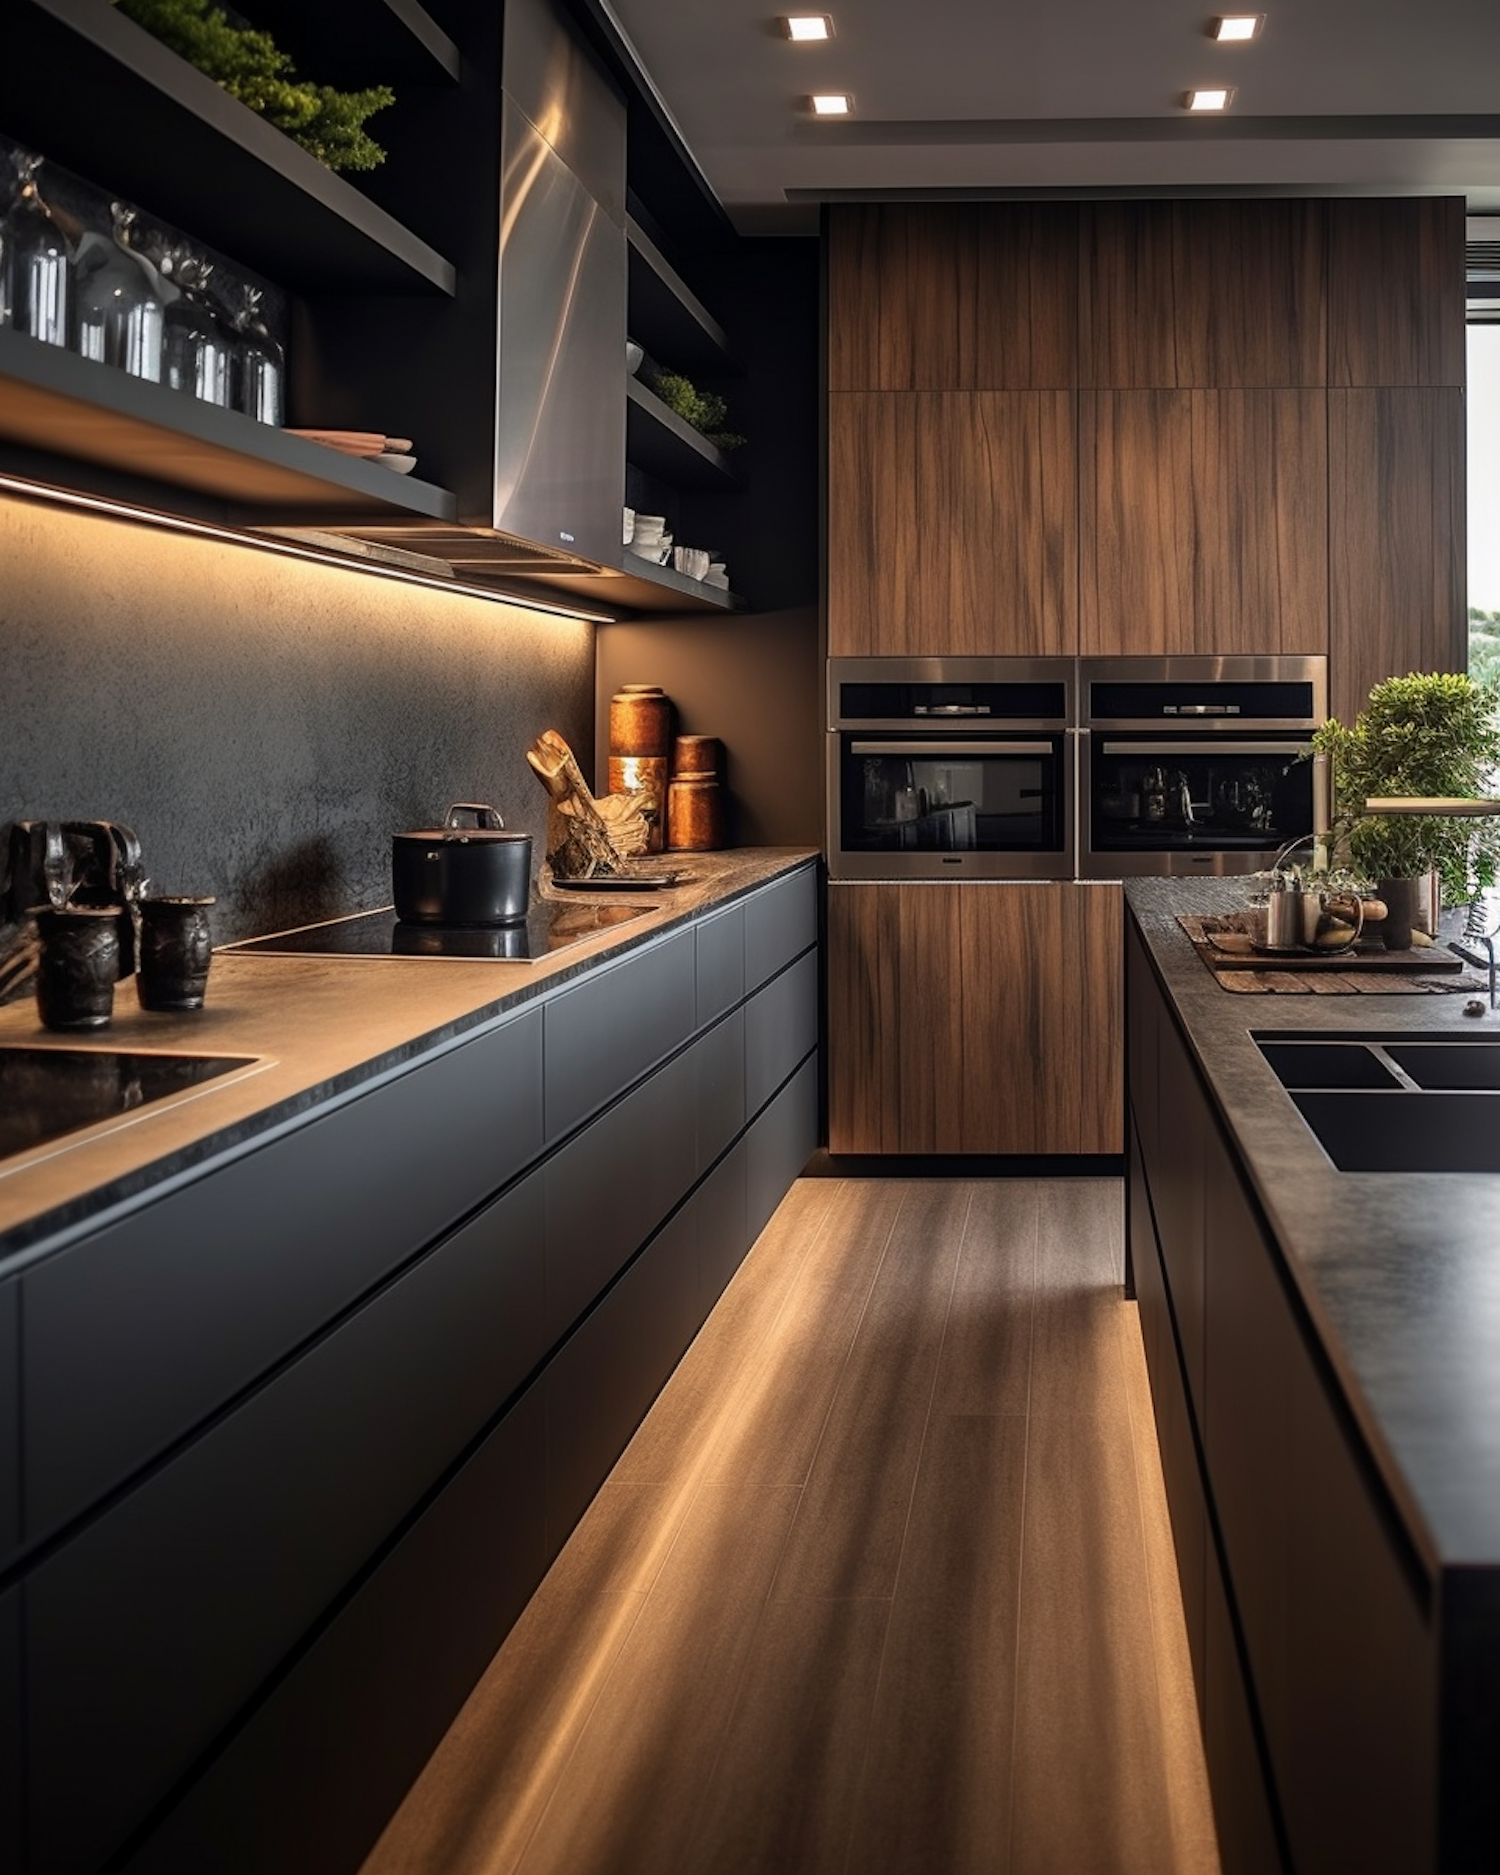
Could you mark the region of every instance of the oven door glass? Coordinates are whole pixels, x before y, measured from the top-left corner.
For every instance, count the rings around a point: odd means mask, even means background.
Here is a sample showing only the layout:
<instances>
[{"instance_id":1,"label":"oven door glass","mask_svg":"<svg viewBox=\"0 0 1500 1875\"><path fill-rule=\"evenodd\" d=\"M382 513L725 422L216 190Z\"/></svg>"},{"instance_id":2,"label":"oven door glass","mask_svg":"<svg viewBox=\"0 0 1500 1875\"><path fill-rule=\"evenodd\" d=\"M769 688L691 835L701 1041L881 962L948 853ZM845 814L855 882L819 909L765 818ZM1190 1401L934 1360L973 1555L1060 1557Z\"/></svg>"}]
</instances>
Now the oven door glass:
<instances>
[{"instance_id":1,"label":"oven door glass","mask_svg":"<svg viewBox=\"0 0 1500 1875\"><path fill-rule=\"evenodd\" d=\"M1314 765L1307 757L1307 741L1296 737L1248 738L1218 734L1129 736L1097 733L1089 739L1087 805L1088 847L1091 860L1108 859L1119 872L1255 871L1282 847L1314 831Z\"/></svg>"},{"instance_id":2,"label":"oven door glass","mask_svg":"<svg viewBox=\"0 0 1500 1875\"><path fill-rule=\"evenodd\" d=\"M1060 854L1066 847L1066 791L1063 784L1063 736L990 737L844 733L840 738L838 844L848 856L971 852L996 855Z\"/></svg>"}]
</instances>

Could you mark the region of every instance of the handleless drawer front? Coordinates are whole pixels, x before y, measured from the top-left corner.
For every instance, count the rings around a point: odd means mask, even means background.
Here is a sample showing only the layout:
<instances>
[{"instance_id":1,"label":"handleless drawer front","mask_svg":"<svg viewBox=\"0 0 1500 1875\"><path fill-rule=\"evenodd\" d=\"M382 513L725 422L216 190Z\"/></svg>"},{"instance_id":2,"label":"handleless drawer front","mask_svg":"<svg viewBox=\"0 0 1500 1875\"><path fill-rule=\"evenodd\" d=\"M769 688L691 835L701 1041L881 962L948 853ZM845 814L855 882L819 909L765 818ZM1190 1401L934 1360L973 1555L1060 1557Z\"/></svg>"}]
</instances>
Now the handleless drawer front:
<instances>
[{"instance_id":1,"label":"handleless drawer front","mask_svg":"<svg viewBox=\"0 0 1500 1875\"><path fill-rule=\"evenodd\" d=\"M388 1287L320 1344L32 1573L24 1586L31 1788L28 1827L36 1863L60 1874L95 1867L208 1744L500 1407L539 1340L541 1188L533 1175Z\"/></svg>"},{"instance_id":2,"label":"handleless drawer front","mask_svg":"<svg viewBox=\"0 0 1500 1875\"><path fill-rule=\"evenodd\" d=\"M745 934L745 990L748 995L804 950L816 943L818 935L817 872L809 865L787 875L744 900Z\"/></svg>"},{"instance_id":3,"label":"handleless drawer front","mask_svg":"<svg viewBox=\"0 0 1500 1875\"><path fill-rule=\"evenodd\" d=\"M755 1115L818 1040L818 975L816 951L808 951L746 1003L746 1112Z\"/></svg>"},{"instance_id":4,"label":"handleless drawer front","mask_svg":"<svg viewBox=\"0 0 1500 1875\"><path fill-rule=\"evenodd\" d=\"M11 1561L19 1547L21 1521L20 1482L20 1367L19 1282L0 1283L0 1570Z\"/></svg>"},{"instance_id":5,"label":"handleless drawer front","mask_svg":"<svg viewBox=\"0 0 1500 1875\"><path fill-rule=\"evenodd\" d=\"M742 904L735 905L702 919L695 928L696 1018L698 1027L703 1027L742 1001L745 993L745 913Z\"/></svg>"},{"instance_id":6,"label":"handleless drawer front","mask_svg":"<svg viewBox=\"0 0 1500 1875\"><path fill-rule=\"evenodd\" d=\"M584 981L549 998L545 1004L545 1132L547 1142L559 1140L626 1089L690 1037L695 1026L694 932L687 928L612 965L592 971Z\"/></svg>"},{"instance_id":7,"label":"handleless drawer front","mask_svg":"<svg viewBox=\"0 0 1500 1875\"><path fill-rule=\"evenodd\" d=\"M754 1242L818 1145L818 1082L816 1055L811 1056L746 1132L746 1224L747 1246Z\"/></svg>"},{"instance_id":8,"label":"handleless drawer front","mask_svg":"<svg viewBox=\"0 0 1500 1875\"><path fill-rule=\"evenodd\" d=\"M41 1264L23 1277L25 1539L31 1543L68 1519L212 1412L535 1159L541 1150L541 1014L532 1008L241 1158Z\"/></svg>"},{"instance_id":9,"label":"handleless drawer front","mask_svg":"<svg viewBox=\"0 0 1500 1875\"><path fill-rule=\"evenodd\" d=\"M696 1169L700 1176L739 1133L746 1121L746 1033L745 1010L737 1008L700 1038L693 1051L696 1067L694 1118L697 1144Z\"/></svg>"}]
</instances>

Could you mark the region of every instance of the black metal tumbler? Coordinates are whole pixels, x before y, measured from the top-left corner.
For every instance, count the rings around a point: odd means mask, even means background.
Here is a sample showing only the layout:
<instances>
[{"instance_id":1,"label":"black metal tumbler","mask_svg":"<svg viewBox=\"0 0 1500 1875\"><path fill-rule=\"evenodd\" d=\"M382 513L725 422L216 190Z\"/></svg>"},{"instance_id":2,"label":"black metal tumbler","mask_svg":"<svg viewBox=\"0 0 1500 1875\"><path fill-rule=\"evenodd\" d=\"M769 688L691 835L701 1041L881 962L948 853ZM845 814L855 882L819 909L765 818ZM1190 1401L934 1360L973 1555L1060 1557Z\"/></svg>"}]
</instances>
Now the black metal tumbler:
<instances>
[{"instance_id":1,"label":"black metal tumbler","mask_svg":"<svg viewBox=\"0 0 1500 1875\"><path fill-rule=\"evenodd\" d=\"M140 1006L151 1011L184 1011L202 1009L212 953L209 909L215 902L214 897L162 896L143 898L139 903L140 939L136 978Z\"/></svg>"},{"instance_id":2,"label":"black metal tumbler","mask_svg":"<svg viewBox=\"0 0 1500 1875\"><path fill-rule=\"evenodd\" d=\"M43 1025L54 1030L84 1030L106 1027L112 1018L114 989L120 970L119 908L45 907L33 909L41 944L37 981L38 1010Z\"/></svg>"}]
</instances>

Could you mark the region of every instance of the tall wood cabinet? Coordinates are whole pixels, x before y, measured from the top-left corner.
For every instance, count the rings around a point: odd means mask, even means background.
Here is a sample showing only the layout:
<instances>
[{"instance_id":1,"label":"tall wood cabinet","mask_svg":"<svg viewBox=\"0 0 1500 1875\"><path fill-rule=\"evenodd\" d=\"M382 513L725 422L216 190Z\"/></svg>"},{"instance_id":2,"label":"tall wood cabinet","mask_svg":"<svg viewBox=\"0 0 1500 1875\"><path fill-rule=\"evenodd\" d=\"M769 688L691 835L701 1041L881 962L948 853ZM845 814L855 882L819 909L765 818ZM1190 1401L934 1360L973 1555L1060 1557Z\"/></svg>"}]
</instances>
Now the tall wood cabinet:
<instances>
[{"instance_id":1,"label":"tall wood cabinet","mask_svg":"<svg viewBox=\"0 0 1500 1875\"><path fill-rule=\"evenodd\" d=\"M832 884L828 893L829 1150L836 1154L1101 1154L1121 1151L1121 887L1105 884L980 882Z\"/></svg>"}]
</instances>

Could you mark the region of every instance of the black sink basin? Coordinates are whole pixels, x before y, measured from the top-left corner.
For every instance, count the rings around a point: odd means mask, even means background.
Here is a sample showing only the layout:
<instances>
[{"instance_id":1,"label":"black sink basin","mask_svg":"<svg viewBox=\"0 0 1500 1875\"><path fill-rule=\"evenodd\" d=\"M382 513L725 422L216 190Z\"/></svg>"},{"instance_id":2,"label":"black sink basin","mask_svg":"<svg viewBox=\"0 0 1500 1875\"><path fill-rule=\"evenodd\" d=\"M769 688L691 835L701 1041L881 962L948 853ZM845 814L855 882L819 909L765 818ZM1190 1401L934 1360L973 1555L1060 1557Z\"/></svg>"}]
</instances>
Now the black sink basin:
<instances>
[{"instance_id":1,"label":"black sink basin","mask_svg":"<svg viewBox=\"0 0 1500 1875\"><path fill-rule=\"evenodd\" d=\"M1401 1080L1373 1049L1359 1042L1289 1041L1260 1041L1259 1048L1283 1085L1290 1089L1329 1088L1396 1090L1402 1086Z\"/></svg>"},{"instance_id":2,"label":"black sink basin","mask_svg":"<svg viewBox=\"0 0 1500 1875\"><path fill-rule=\"evenodd\" d=\"M1500 1094L1477 1092L1296 1091L1289 1096L1338 1170L1364 1173L1395 1172L1500 1173Z\"/></svg>"},{"instance_id":3,"label":"black sink basin","mask_svg":"<svg viewBox=\"0 0 1500 1875\"><path fill-rule=\"evenodd\" d=\"M255 1065L259 1058L68 1047L0 1046L0 1160L191 1089L232 1071Z\"/></svg>"},{"instance_id":4,"label":"black sink basin","mask_svg":"<svg viewBox=\"0 0 1500 1875\"><path fill-rule=\"evenodd\" d=\"M1383 1046L1386 1056L1421 1088L1436 1090L1479 1090L1500 1091L1500 1042L1388 1042Z\"/></svg>"}]
</instances>

